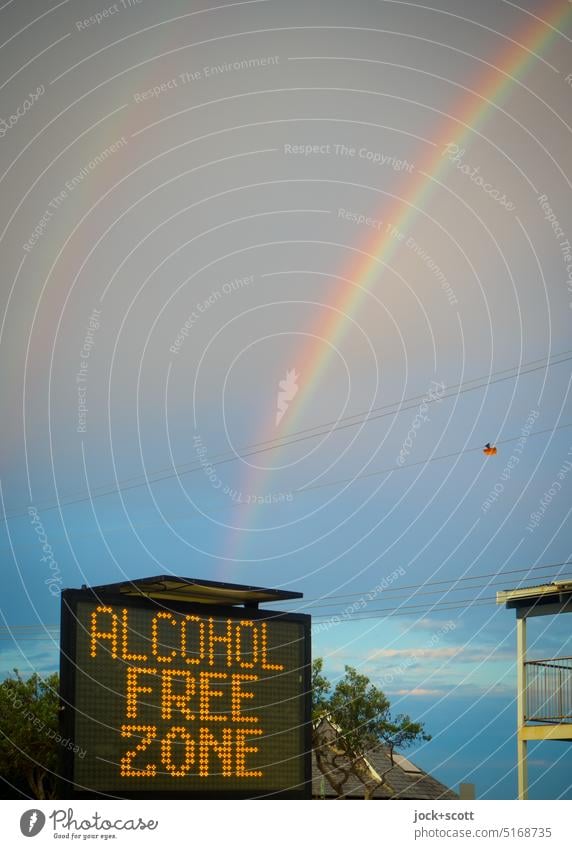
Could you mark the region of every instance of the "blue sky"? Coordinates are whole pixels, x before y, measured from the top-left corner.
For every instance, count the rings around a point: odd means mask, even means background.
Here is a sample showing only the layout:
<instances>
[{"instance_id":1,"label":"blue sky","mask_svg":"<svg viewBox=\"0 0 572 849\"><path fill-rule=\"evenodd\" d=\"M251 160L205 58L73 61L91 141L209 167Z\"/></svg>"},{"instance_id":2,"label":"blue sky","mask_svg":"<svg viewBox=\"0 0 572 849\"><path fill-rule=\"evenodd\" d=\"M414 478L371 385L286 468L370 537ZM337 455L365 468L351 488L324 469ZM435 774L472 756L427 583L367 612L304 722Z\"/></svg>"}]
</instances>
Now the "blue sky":
<instances>
[{"instance_id":1,"label":"blue sky","mask_svg":"<svg viewBox=\"0 0 572 849\"><path fill-rule=\"evenodd\" d=\"M14 4L0 12L14 38L0 54L6 96L1 117L17 115L1 138L2 372L1 556L4 567L0 671L49 672L58 666L58 640L41 631L59 625L59 589L164 573L297 590L306 596L299 608L315 615L314 647L333 681L347 664L359 667L390 695L396 710L422 720L433 737L411 757L451 786L474 780L481 798L515 797L515 615L494 604L495 591L571 575L572 412L570 398L571 286L566 254L570 185L570 19L534 50L527 41L548 11L543 1L413 4L397 2L259 2L205 12L186 3L142 4L83 30L75 24L97 11L84 1L43 16L42 3ZM428 153L453 140L448 134L493 69L505 81L510 57L529 58L462 141L464 170L451 160L406 224L396 251L362 262L378 226L392 226ZM565 744L531 745L531 797L572 798ZM537 619L530 628L530 654L536 658L571 654L569 617ZM333 339L330 319L348 286L364 286L363 302L344 316L343 331ZM278 427L274 426L281 383L294 368L298 385ZM474 169L515 204L509 211L469 176ZM343 612L385 580L385 588L349 618ZM250 456L251 446L281 437L292 444ZM19 116L18 109L40 84L46 91ZM496 458L481 454L488 441L499 444ZM376 154L341 155L335 145ZM389 160L411 163L412 171L391 167ZM333 607L318 606L323 596L336 596ZM437 265L455 297L448 299ZM437 384L443 393L423 404Z\"/></svg>"}]
</instances>

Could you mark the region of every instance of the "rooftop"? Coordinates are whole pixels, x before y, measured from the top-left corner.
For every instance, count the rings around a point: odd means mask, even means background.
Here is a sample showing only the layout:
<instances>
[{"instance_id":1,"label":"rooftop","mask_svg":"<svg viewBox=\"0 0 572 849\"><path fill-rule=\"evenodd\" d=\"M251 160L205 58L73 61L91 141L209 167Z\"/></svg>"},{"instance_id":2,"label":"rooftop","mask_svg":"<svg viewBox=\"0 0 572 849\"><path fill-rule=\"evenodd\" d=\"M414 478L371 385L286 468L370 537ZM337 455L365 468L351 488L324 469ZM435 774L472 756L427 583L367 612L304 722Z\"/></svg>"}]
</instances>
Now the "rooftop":
<instances>
[{"instance_id":1,"label":"rooftop","mask_svg":"<svg viewBox=\"0 0 572 849\"><path fill-rule=\"evenodd\" d=\"M362 762L373 782L381 785L374 790L372 798L383 799L435 800L440 799L456 800L458 795L405 757L394 750L392 760L389 748L381 743L363 754ZM340 727L328 716L322 716L314 725L314 749L312 753L312 794L314 798L338 798L332 785L336 783L340 771L345 772L352 762L344 752L343 742L340 747ZM364 798L365 786L358 776L360 771L348 771L348 777L343 783L343 798ZM326 774L320 769L316 755L316 746L320 751L323 770L333 769L333 782L329 782ZM328 762L328 751L333 757Z\"/></svg>"},{"instance_id":2,"label":"rooftop","mask_svg":"<svg viewBox=\"0 0 572 849\"><path fill-rule=\"evenodd\" d=\"M382 747L367 753L367 760L379 775L384 775L387 782L394 791L393 796L385 784L373 792L373 799L446 800L458 800L458 795L435 778L400 754L394 753L393 759L395 764L392 769L388 749ZM327 780L318 767L314 752L312 758L312 794L316 799L324 795L328 798L334 798L335 794ZM351 774L345 785L344 798L364 798L364 785Z\"/></svg>"},{"instance_id":3,"label":"rooftop","mask_svg":"<svg viewBox=\"0 0 572 849\"><path fill-rule=\"evenodd\" d=\"M505 604L507 608L522 610L526 609L528 615L543 615L572 610L572 578L563 578L541 585L511 589L497 592L496 600L497 604Z\"/></svg>"}]
</instances>

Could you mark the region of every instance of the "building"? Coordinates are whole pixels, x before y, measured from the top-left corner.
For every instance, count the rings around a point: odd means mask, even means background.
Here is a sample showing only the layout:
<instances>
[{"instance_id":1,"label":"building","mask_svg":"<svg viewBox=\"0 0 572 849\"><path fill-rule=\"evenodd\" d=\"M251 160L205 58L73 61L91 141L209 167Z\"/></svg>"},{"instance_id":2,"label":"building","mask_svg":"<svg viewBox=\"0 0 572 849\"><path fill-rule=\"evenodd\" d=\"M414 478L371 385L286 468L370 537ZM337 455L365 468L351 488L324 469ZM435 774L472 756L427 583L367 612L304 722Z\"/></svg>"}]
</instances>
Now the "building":
<instances>
[{"instance_id":1,"label":"building","mask_svg":"<svg viewBox=\"0 0 572 849\"><path fill-rule=\"evenodd\" d=\"M529 617L555 615L572 611L572 579L568 578L543 585L502 591L497 593L497 604L505 604L507 608L515 610L517 623L517 741L518 799L528 799L527 745L529 740L537 741L541 740L572 741L572 657L557 657L529 660L527 656L527 621Z\"/></svg>"},{"instance_id":2,"label":"building","mask_svg":"<svg viewBox=\"0 0 572 849\"><path fill-rule=\"evenodd\" d=\"M459 800L457 794L402 755L394 752L392 761L388 747L381 746L375 750L368 752L366 757L361 758L361 769L368 771L373 787L383 778L383 784L372 791L371 799L443 800ZM319 767L315 748L312 754L312 794L315 799L332 799L336 798L361 799L365 798L365 783L352 772L344 782L341 797L336 793L324 772ZM335 738L340 730L328 719L321 719L320 726L327 724L332 732L329 744L334 752L334 757L343 769L345 757L347 762L346 767L349 768L349 759L335 749Z\"/></svg>"}]
</instances>

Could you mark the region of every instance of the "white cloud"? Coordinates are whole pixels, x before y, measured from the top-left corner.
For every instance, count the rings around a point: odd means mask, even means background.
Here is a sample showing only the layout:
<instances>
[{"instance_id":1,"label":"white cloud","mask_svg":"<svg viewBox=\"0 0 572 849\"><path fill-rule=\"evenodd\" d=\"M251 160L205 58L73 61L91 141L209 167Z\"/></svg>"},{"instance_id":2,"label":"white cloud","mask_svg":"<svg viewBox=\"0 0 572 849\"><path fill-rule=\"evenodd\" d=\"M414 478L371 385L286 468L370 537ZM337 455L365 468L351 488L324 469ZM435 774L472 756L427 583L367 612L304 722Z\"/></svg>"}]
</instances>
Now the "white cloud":
<instances>
[{"instance_id":1,"label":"white cloud","mask_svg":"<svg viewBox=\"0 0 572 849\"><path fill-rule=\"evenodd\" d=\"M20 651L16 648L8 648L0 651L0 675L2 679L13 674L14 668L18 669L24 678L35 672L42 674L48 674L58 670L59 662L59 655L57 643L48 645L41 640L32 642Z\"/></svg>"},{"instance_id":2,"label":"white cloud","mask_svg":"<svg viewBox=\"0 0 572 849\"><path fill-rule=\"evenodd\" d=\"M453 658L462 663L499 662L514 662L516 653L510 649L500 650L494 646L488 647L480 646L476 648L469 646L444 646L436 648L429 648L421 646L402 649L378 649L369 653L365 660L370 662L380 660L410 658L414 660L445 660Z\"/></svg>"},{"instance_id":3,"label":"white cloud","mask_svg":"<svg viewBox=\"0 0 572 849\"><path fill-rule=\"evenodd\" d=\"M415 647L403 649L378 649L368 655L367 660L371 661L380 658L403 658L408 657L430 659L438 659L454 657L464 651L461 645L456 647L429 648L423 647Z\"/></svg>"},{"instance_id":4,"label":"white cloud","mask_svg":"<svg viewBox=\"0 0 572 849\"><path fill-rule=\"evenodd\" d=\"M419 620L415 620L406 625L402 623L402 630L408 631L412 630L431 631L437 633L441 633L447 624L455 626L449 630L457 630L463 626L463 622L459 620L434 618L428 617Z\"/></svg>"},{"instance_id":5,"label":"white cloud","mask_svg":"<svg viewBox=\"0 0 572 849\"><path fill-rule=\"evenodd\" d=\"M401 689L391 693L391 695L408 696L440 696L445 695L447 691L442 689L414 688L412 689Z\"/></svg>"}]
</instances>

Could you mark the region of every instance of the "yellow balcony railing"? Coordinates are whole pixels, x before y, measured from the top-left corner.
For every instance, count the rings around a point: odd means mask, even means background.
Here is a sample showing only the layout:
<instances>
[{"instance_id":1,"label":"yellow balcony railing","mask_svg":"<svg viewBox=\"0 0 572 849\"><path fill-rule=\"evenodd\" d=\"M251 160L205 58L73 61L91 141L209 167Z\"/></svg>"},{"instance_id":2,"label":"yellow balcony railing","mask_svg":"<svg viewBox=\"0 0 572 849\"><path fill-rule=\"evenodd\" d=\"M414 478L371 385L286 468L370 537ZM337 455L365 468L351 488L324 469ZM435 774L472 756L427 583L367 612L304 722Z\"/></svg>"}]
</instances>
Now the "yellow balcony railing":
<instances>
[{"instance_id":1,"label":"yellow balcony railing","mask_svg":"<svg viewBox=\"0 0 572 849\"><path fill-rule=\"evenodd\" d=\"M525 662L526 678L526 700L525 721L530 722L553 723L572 723L572 656L529 661Z\"/></svg>"}]
</instances>

